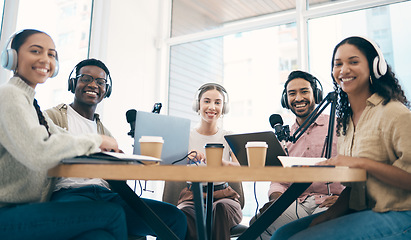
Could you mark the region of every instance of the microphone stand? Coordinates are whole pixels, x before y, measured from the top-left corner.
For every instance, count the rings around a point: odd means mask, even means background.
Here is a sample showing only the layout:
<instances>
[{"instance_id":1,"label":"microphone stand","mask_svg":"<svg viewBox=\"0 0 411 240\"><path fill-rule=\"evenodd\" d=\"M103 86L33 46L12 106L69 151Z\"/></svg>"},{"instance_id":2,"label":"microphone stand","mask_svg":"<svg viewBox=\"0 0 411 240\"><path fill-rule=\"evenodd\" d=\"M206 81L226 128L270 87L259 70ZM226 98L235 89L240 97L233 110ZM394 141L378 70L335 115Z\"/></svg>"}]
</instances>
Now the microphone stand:
<instances>
[{"instance_id":1,"label":"microphone stand","mask_svg":"<svg viewBox=\"0 0 411 240\"><path fill-rule=\"evenodd\" d=\"M325 156L328 160L331 156L332 146L334 131L336 106L337 96L337 92L330 92L316 108L308 117L289 139L293 143L295 143L308 128L310 126L311 126L328 105L331 104L330 116L329 119L328 132L325 141ZM329 183L327 183L328 194L331 195L330 192ZM321 156L324 157L324 151Z\"/></svg>"}]
</instances>

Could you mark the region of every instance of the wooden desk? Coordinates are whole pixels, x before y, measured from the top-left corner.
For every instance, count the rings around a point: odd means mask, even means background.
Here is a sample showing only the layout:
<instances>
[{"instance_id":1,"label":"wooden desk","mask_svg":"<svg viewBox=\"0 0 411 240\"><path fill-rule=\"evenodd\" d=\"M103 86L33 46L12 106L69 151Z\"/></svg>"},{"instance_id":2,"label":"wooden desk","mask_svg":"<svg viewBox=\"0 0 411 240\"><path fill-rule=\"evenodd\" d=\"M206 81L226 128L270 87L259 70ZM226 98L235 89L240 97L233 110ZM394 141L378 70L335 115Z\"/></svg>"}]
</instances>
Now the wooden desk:
<instances>
[{"instance_id":1,"label":"wooden desk","mask_svg":"<svg viewBox=\"0 0 411 240\"><path fill-rule=\"evenodd\" d=\"M325 182L329 181L342 182L354 182L366 180L366 171L361 169L339 168L314 168L308 167L294 168L272 167L251 168L249 167L191 167L186 166L148 165L116 164L66 164L57 166L49 171L49 176L62 177L70 177L99 178L115 180L155 180L178 181L206 182L227 181L235 182L236 181L264 181L307 182Z\"/></svg>"},{"instance_id":2,"label":"wooden desk","mask_svg":"<svg viewBox=\"0 0 411 240\"><path fill-rule=\"evenodd\" d=\"M193 182L193 191L195 196L196 206L203 206L203 201L201 187L201 182L232 181L256 181L295 182L292 186L258 218L256 222L238 239L255 239L303 192L313 182L357 182L366 180L366 171L361 169L339 168L308 167L296 168L270 167L253 168L247 167L200 167L178 166L154 165L110 164L72 164L70 165L61 165L49 170L49 176L64 177L102 178L108 180L154 180L177 181L189 181ZM206 226L205 222L197 221L199 232L199 239L207 239ZM134 198L132 203L135 207L136 211L141 211L141 200ZM124 188L125 182L110 181L111 185L116 186L120 189ZM162 231L157 222L148 223L155 230ZM203 211L198 211L197 219L204 219ZM121 194L130 197L134 194L131 190ZM149 209L147 214L155 214Z\"/></svg>"}]
</instances>

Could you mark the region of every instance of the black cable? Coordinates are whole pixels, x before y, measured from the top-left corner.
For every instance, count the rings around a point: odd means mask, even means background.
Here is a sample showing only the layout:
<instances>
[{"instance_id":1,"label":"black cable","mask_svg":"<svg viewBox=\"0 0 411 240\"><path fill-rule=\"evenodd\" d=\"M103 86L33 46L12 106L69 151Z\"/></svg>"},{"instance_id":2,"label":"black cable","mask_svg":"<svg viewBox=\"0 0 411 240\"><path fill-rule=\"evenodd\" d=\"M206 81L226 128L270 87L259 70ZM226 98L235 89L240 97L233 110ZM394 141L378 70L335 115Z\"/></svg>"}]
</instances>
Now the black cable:
<instances>
[{"instance_id":1,"label":"black cable","mask_svg":"<svg viewBox=\"0 0 411 240\"><path fill-rule=\"evenodd\" d=\"M140 180L138 180L138 181L140 188L140 192L139 197L141 197L143 191L142 188Z\"/></svg>"},{"instance_id":2,"label":"black cable","mask_svg":"<svg viewBox=\"0 0 411 240\"><path fill-rule=\"evenodd\" d=\"M254 198L256 202L255 219L256 218L257 220L258 208L259 206L257 197L256 192L256 182L254 182Z\"/></svg>"},{"instance_id":3,"label":"black cable","mask_svg":"<svg viewBox=\"0 0 411 240\"><path fill-rule=\"evenodd\" d=\"M256 192L256 182L254 182L254 196L256 203L255 218L256 221L258 218L257 214L258 214L259 205ZM264 230L271 236L273 235L266 230L268 229ZM260 234L259 239L262 240L263 240L261 235Z\"/></svg>"},{"instance_id":4,"label":"black cable","mask_svg":"<svg viewBox=\"0 0 411 240\"><path fill-rule=\"evenodd\" d=\"M197 158L197 153L196 151L192 151L190 152L182 158L175 161L171 163L173 165L186 159L187 157L188 159L188 163L190 164L194 164L193 163L197 165L198 165L197 162L197 161L192 160ZM195 155L193 159L188 158L188 156L193 153L194 153L195 153Z\"/></svg>"},{"instance_id":5,"label":"black cable","mask_svg":"<svg viewBox=\"0 0 411 240\"><path fill-rule=\"evenodd\" d=\"M296 213L297 219L301 219L300 218L298 214L298 210L297 212L298 208L298 197L296 200L296 211L295 209Z\"/></svg>"}]
</instances>

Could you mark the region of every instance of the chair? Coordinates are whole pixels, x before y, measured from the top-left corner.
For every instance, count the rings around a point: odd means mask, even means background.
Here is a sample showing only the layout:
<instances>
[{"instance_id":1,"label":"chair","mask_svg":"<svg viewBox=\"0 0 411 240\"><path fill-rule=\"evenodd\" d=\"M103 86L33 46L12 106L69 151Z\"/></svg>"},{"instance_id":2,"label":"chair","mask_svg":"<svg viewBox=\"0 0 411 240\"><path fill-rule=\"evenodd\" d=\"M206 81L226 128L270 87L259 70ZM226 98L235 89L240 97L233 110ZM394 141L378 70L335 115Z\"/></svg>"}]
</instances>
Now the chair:
<instances>
[{"instance_id":1,"label":"chair","mask_svg":"<svg viewBox=\"0 0 411 240\"><path fill-rule=\"evenodd\" d=\"M180 193L187 185L187 183L185 182L165 181L163 194L162 199L165 202L175 205L177 205ZM244 194L242 184L241 182L229 182L229 186L234 190L240 195L239 202L240 200L241 209L243 209L244 205ZM236 226L232 227L230 231L231 235L231 238L235 238L240 236L248 227L245 225L239 224Z\"/></svg>"}]
</instances>

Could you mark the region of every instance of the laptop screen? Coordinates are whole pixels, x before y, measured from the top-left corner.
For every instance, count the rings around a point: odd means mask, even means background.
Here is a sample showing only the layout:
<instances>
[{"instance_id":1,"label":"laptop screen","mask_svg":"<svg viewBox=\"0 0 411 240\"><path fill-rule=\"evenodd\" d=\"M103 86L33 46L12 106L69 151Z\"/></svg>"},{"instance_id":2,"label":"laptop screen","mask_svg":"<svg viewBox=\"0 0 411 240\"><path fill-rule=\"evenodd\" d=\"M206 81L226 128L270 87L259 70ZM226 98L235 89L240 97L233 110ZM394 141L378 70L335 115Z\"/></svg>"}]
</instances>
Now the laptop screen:
<instances>
[{"instance_id":1,"label":"laptop screen","mask_svg":"<svg viewBox=\"0 0 411 240\"><path fill-rule=\"evenodd\" d=\"M176 161L185 157L188 153L188 148L190 129L190 120L184 118L141 111L137 111L136 116L134 140L134 148L133 153L140 155L140 145L139 140L141 136L161 136L164 141L161 157L161 164L169 165ZM181 161L175 164L186 164L188 161Z\"/></svg>"},{"instance_id":2,"label":"laptop screen","mask_svg":"<svg viewBox=\"0 0 411 240\"><path fill-rule=\"evenodd\" d=\"M225 138L239 162L243 166L248 166L247 154L245 146L248 141L265 141L268 145L266 157L266 162L265 166L283 166L277 156L286 156L285 152L277 139L275 135L271 130L266 132L246 133L242 134L238 134L226 135Z\"/></svg>"}]
</instances>

